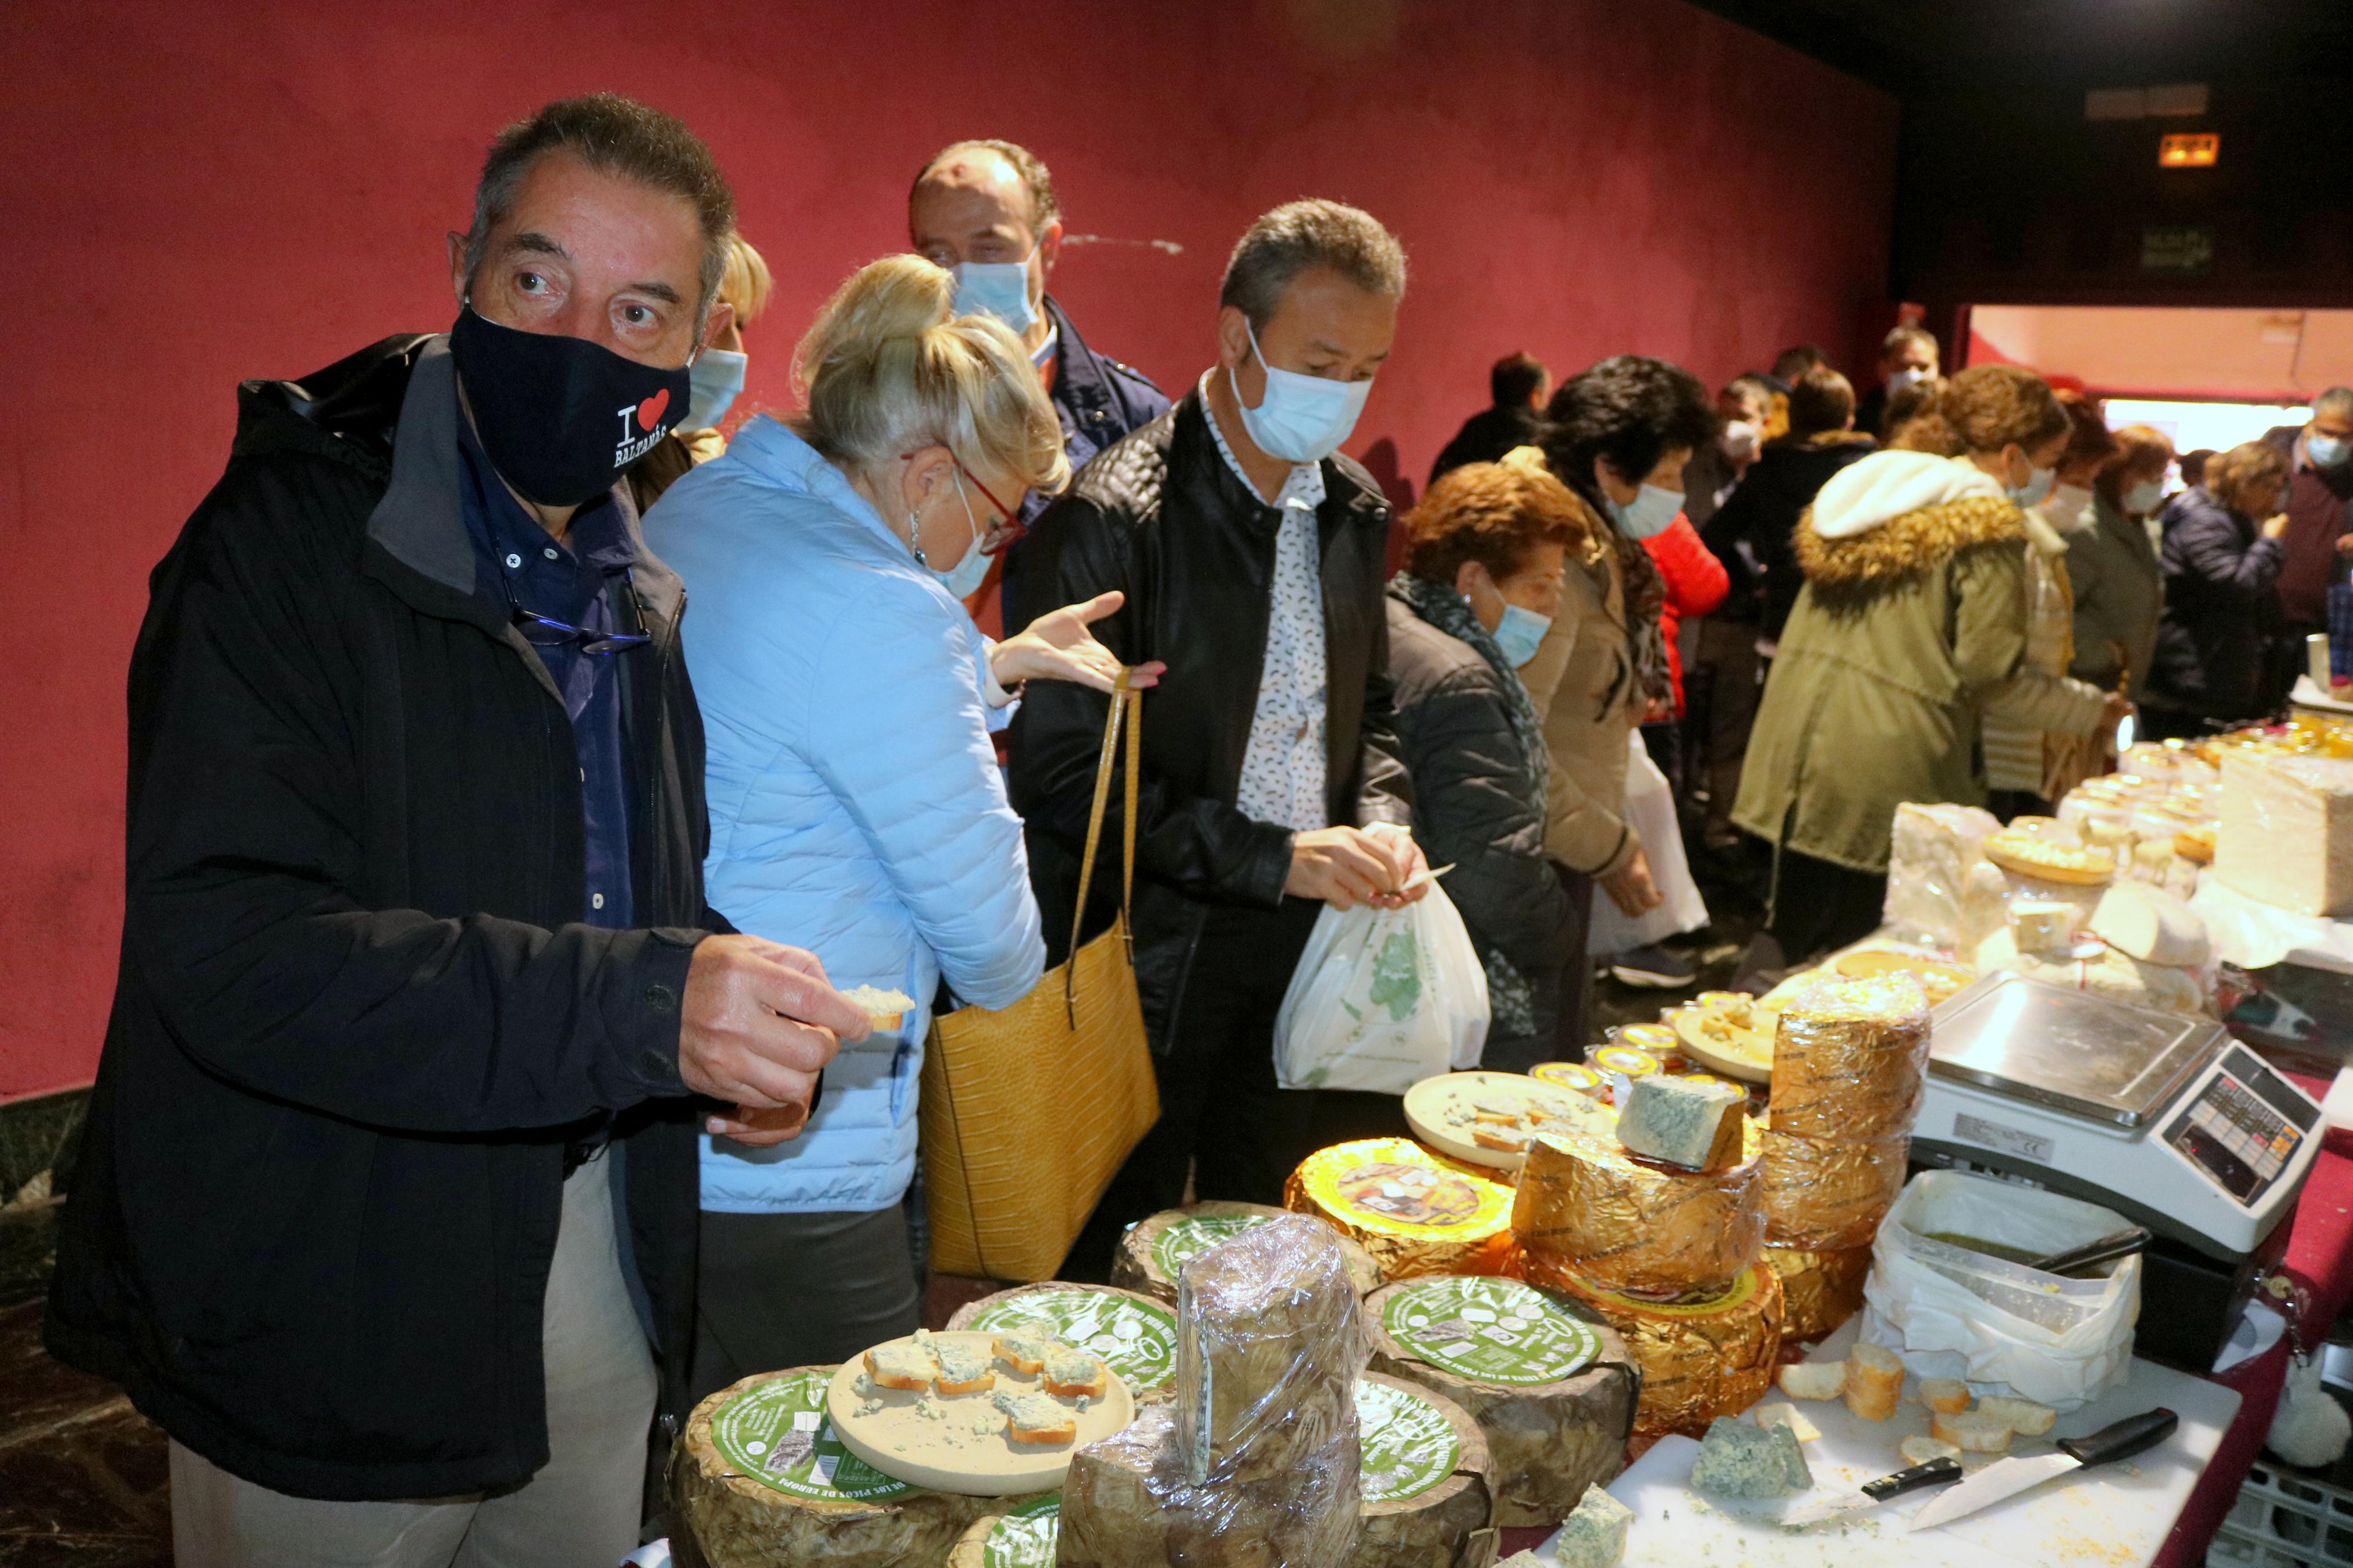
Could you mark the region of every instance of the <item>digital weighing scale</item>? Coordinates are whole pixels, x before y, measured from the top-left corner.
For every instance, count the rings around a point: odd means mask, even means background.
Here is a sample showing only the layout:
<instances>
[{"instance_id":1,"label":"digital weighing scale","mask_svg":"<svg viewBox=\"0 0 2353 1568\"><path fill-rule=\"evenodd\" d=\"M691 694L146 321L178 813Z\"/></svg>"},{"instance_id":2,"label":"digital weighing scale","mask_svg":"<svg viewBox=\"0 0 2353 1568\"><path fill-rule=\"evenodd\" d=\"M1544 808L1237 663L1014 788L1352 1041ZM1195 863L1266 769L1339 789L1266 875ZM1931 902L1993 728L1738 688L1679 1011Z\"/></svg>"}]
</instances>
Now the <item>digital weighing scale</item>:
<instances>
[{"instance_id":1,"label":"digital weighing scale","mask_svg":"<svg viewBox=\"0 0 2353 1568\"><path fill-rule=\"evenodd\" d=\"M2258 1276L2284 1251L2286 1225L2323 1140L2318 1104L2213 1021L2122 1004L2000 972L1984 977L1935 1008L1929 1082L1911 1144L1915 1163L1975 1171L2045 1187L2113 1209L2157 1234L2146 1265L2144 1303L2136 1347L2144 1354L2203 1372L2230 1331Z\"/></svg>"}]
</instances>

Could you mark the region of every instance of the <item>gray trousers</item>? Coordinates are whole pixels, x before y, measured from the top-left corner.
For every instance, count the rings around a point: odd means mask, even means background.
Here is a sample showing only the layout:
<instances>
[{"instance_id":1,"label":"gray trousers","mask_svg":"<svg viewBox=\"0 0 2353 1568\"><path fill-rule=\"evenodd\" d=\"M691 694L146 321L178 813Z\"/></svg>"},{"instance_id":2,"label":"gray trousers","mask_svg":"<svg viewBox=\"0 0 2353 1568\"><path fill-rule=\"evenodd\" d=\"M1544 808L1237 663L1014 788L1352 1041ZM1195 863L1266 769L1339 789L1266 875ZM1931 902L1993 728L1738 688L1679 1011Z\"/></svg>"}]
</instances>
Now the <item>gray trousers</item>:
<instances>
[{"instance_id":1,"label":"gray trousers","mask_svg":"<svg viewBox=\"0 0 2353 1568\"><path fill-rule=\"evenodd\" d=\"M169 1445L174 1558L181 1568L612 1568L638 1546L643 1478L658 1381L645 1338L619 1269L610 1162L602 1155L580 1167L565 1184L562 1218L544 1303L543 1343L550 1459L527 1483L497 1494L402 1502L322 1501L283 1495L237 1478L175 1442Z\"/></svg>"},{"instance_id":2,"label":"gray trousers","mask_svg":"<svg viewBox=\"0 0 2353 1568\"><path fill-rule=\"evenodd\" d=\"M921 1304L903 1208L898 1204L872 1213L772 1214L704 1212L701 1217L697 1337L690 1380L694 1401L755 1373L846 1362L874 1344L910 1333L921 1325Z\"/></svg>"}]
</instances>

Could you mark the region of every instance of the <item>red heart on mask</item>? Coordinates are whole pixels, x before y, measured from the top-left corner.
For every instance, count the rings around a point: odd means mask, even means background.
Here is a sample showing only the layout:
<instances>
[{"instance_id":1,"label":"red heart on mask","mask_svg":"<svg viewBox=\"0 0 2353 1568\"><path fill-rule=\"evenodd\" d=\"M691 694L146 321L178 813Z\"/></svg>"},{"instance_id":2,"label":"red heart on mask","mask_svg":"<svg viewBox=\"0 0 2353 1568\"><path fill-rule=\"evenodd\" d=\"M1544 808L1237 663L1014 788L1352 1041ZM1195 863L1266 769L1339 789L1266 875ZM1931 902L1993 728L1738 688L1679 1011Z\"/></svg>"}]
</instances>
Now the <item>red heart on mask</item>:
<instances>
[{"instance_id":1,"label":"red heart on mask","mask_svg":"<svg viewBox=\"0 0 2353 1568\"><path fill-rule=\"evenodd\" d=\"M636 418L641 428L649 431L653 429L660 418L670 401L670 393L665 386L638 405Z\"/></svg>"}]
</instances>

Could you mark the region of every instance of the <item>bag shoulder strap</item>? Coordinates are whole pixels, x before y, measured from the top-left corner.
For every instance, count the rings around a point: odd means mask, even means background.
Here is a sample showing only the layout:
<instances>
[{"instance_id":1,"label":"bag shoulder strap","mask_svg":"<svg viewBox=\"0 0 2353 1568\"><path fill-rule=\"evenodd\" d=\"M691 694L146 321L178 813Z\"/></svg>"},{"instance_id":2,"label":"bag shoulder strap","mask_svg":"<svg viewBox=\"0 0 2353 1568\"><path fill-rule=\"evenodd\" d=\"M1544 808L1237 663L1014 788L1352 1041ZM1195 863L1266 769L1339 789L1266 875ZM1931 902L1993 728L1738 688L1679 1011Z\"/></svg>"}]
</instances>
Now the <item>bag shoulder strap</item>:
<instances>
[{"instance_id":1,"label":"bag shoulder strap","mask_svg":"<svg viewBox=\"0 0 2353 1568\"><path fill-rule=\"evenodd\" d=\"M1066 1010L1074 1029L1078 951L1108 803L1113 765L1120 760L1119 742L1124 719L1127 731L1124 761L1121 914L1123 931L1128 929L1127 916L1132 897L1139 789L1141 710L1142 693L1130 686L1130 672L1124 668L1117 677L1112 695L1092 796L1069 950L1064 968Z\"/></svg>"}]
</instances>

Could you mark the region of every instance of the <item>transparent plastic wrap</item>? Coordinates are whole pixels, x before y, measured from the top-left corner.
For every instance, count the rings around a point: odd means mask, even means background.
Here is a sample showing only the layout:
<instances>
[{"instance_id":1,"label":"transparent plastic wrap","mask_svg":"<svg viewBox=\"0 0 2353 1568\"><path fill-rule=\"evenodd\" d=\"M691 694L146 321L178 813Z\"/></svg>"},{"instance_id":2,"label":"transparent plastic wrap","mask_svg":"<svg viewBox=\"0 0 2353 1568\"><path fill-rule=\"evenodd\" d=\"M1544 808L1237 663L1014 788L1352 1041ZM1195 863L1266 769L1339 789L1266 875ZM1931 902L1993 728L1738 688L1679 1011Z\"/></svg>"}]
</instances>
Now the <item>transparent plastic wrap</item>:
<instances>
[{"instance_id":1,"label":"transparent plastic wrap","mask_svg":"<svg viewBox=\"0 0 2353 1568\"><path fill-rule=\"evenodd\" d=\"M1909 1136L1874 1140L1808 1138L1769 1130L1763 1133L1761 1164L1767 1245L1814 1251L1841 1251L1868 1247L1905 1184Z\"/></svg>"},{"instance_id":2,"label":"transparent plastic wrap","mask_svg":"<svg viewBox=\"0 0 2353 1568\"><path fill-rule=\"evenodd\" d=\"M1841 1250L1819 1250L1767 1246L1763 1254L1764 1264L1779 1279L1784 1297L1784 1341L1816 1341L1828 1336L1862 1309L1873 1251L1869 1246Z\"/></svg>"},{"instance_id":3,"label":"transparent plastic wrap","mask_svg":"<svg viewBox=\"0 0 2353 1568\"><path fill-rule=\"evenodd\" d=\"M1998 890L1972 872L1983 865L1981 842L2001 826L1992 815L1979 808L1946 804L1904 803L1897 807L1892 832L1888 889L1883 908L1883 924L1898 939L1966 952L2000 921Z\"/></svg>"},{"instance_id":4,"label":"transparent plastic wrap","mask_svg":"<svg viewBox=\"0 0 2353 1568\"><path fill-rule=\"evenodd\" d=\"M2042 1257L2126 1228L2124 1217L2108 1209L2048 1192L1960 1173L1930 1171L1914 1178L1877 1235L1862 1338L1898 1350L1915 1376L1965 1378L1978 1394L2014 1394L2063 1410L2075 1409L2120 1384L2127 1373L2140 1303L2141 1258L2127 1257L2105 1278L2073 1279L2046 1274L1960 1243L1973 1240Z\"/></svg>"},{"instance_id":5,"label":"transparent plastic wrap","mask_svg":"<svg viewBox=\"0 0 2353 1568\"><path fill-rule=\"evenodd\" d=\"M1346 1426L1318 1447L1301 1451L1287 1472L1257 1481L1196 1482L1178 1432L1176 1408L1147 1406L1125 1431L1076 1451L1063 1487L1056 1558L1061 1568L1144 1568L1147 1565L1185 1564L1189 1568L1343 1568L1352 1563L1360 1530L1360 1454L1352 1398Z\"/></svg>"},{"instance_id":6,"label":"transparent plastic wrap","mask_svg":"<svg viewBox=\"0 0 2353 1568\"><path fill-rule=\"evenodd\" d=\"M1177 1300L1179 1272L1186 1262L1236 1235L1288 1213L1275 1206L1228 1201L1208 1201L1154 1215L1128 1228L1117 1247L1110 1273L1113 1286L1155 1297L1173 1307ZM1381 1283L1381 1274L1368 1254L1353 1241L1341 1237L1341 1247L1359 1295L1370 1292Z\"/></svg>"},{"instance_id":7,"label":"transparent plastic wrap","mask_svg":"<svg viewBox=\"0 0 2353 1568\"><path fill-rule=\"evenodd\" d=\"M1543 1135L1533 1142L1520 1179L1511 1228L1530 1281L1557 1289L1568 1275L1608 1290L1657 1299L1722 1292L1756 1261L1763 1243L1765 1222L1760 1162L1752 1156L1715 1172L1695 1172L1639 1158L1611 1140L1574 1133Z\"/></svg>"},{"instance_id":8,"label":"transparent plastic wrap","mask_svg":"<svg viewBox=\"0 0 2353 1568\"><path fill-rule=\"evenodd\" d=\"M1355 1384L1367 1357L1360 1303L1338 1239L1327 1226L1304 1216L1288 1215L1241 1233L1192 1259L1180 1271L1176 1406L1178 1436L1192 1482L1212 1486L1278 1479L1356 1430Z\"/></svg>"},{"instance_id":9,"label":"transparent plastic wrap","mask_svg":"<svg viewBox=\"0 0 2353 1568\"><path fill-rule=\"evenodd\" d=\"M1776 1131L1806 1137L1852 1141L1877 1141L1908 1134L1923 1098L1930 1043L1927 994L1909 975L1892 973L1856 979L1824 974L1790 994L1782 1004L1776 1040L1770 1090L1771 1125Z\"/></svg>"},{"instance_id":10,"label":"transparent plastic wrap","mask_svg":"<svg viewBox=\"0 0 2353 1568\"><path fill-rule=\"evenodd\" d=\"M1780 1284L1772 1270L1758 1263L1746 1271L1721 1296L1672 1303L1647 1302L1568 1279L1564 1291L1618 1331L1642 1374L1635 1428L1637 1441L1673 1433L1700 1436L1716 1415L1736 1414L1755 1404L1770 1386L1782 1339L1783 1300Z\"/></svg>"},{"instance_id":11,"label":"transparent plastic wrap","mask_svg":"<svg viewBox=\"0 0 2353 1568\"><path fill-rule=\"evenodd\" d=\"M2331 918L2353 912L2353 760L2263 752L2242 749L2227 752L2222 763L2223 804L2216 837L2213 873L2234 889L2296 914Z\"/></svg>"}]
</instances>

